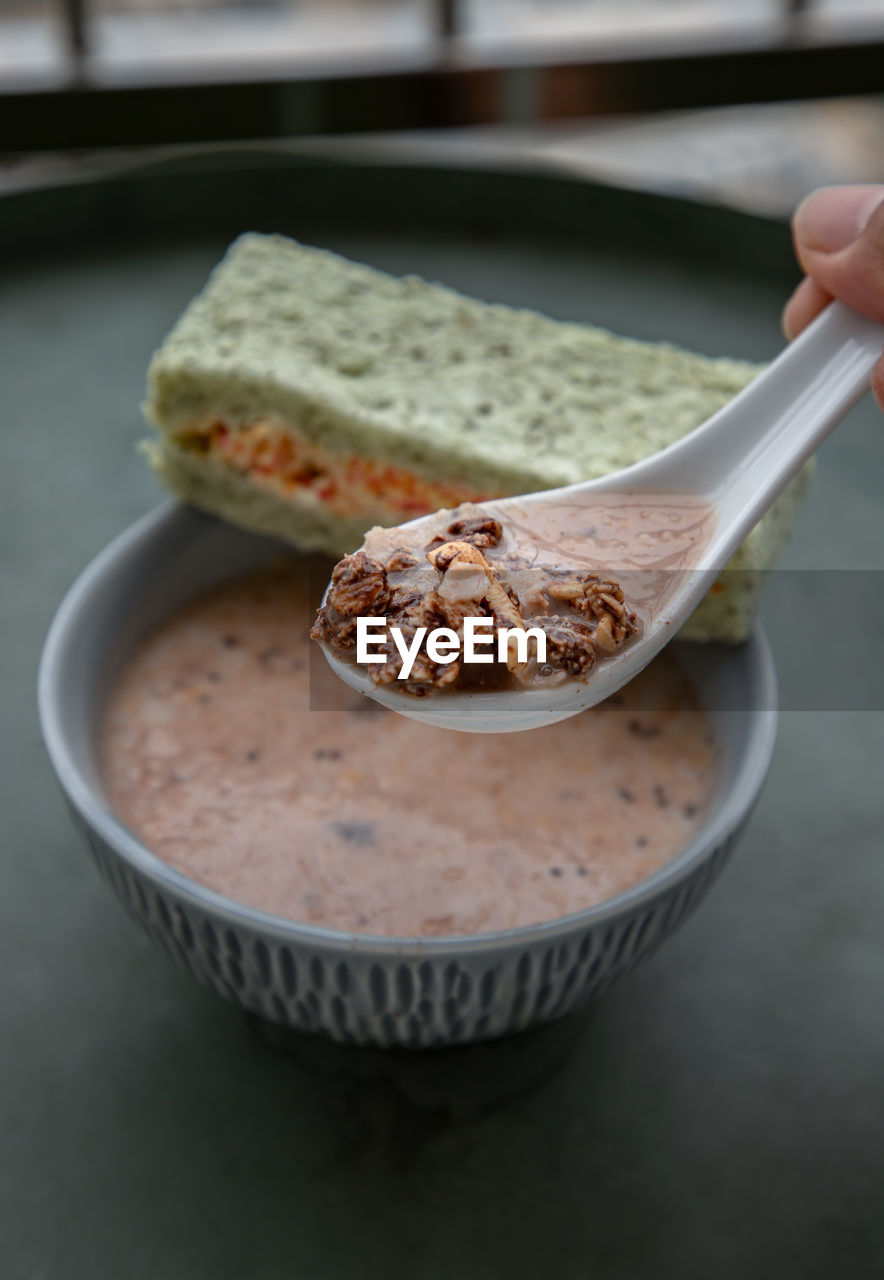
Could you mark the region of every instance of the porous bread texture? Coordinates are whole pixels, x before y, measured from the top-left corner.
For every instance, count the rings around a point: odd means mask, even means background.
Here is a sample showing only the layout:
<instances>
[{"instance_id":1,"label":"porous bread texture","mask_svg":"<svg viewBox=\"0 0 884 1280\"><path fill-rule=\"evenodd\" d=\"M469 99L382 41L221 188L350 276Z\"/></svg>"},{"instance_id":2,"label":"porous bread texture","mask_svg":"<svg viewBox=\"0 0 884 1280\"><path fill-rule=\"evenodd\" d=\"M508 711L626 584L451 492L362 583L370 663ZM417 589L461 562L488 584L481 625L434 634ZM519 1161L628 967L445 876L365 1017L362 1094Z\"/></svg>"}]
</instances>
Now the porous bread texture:
<instances>
[{"instance_id":1,"label":"porous bread texture","mask_svg":"<svg viewBox=\"0 0 884 1280\"><path fill-rule=\"evenodd\" d=\"M201 293L192 301L150 363L146 414L161 434L146 450L161 481L184 499L252 529L280 536L302 547L343 555L362 542L361 521L333 516L308 494L289 500L257 488L221 463L179 447L174 437L189 425L212 416L236 428L267 414L329 448L389 462L429 479L459 481L502 494L549 488L605 475L653 454L690 431L736 394L759 370L748 362L704 357L664 344L637 342L585 325L556 321L529 310L485 303L415 277L397 278L281 236L250 233L237 238ZM780 555L809 476L806 469L765 516L732 561L718 591L706 598L681 633L692 638L737 641L748 636L757 608L763 574Z\"/></svg>"},{"instance_id":2,"label":"porous bread texture","mask_svg":"<svg viewBox=\"0 0 884 1280\"><path fill-rule=\"evenodd\" d=\"M589 326L558 322L532 311L487 304L413 277L397 278L279 236L248 234L238 239L166 339L150 366L147 414L164 432L173 433L194 419L211 413L235 426L265 413L296 423L301 431L331 449L360 453L408 467L425 476L475 481L506 491L555 486L601 476L655 452L685 433L740 390L757 371L750 363L704 358L664 344L637 343Z\"/></svg>"}]
</instances>

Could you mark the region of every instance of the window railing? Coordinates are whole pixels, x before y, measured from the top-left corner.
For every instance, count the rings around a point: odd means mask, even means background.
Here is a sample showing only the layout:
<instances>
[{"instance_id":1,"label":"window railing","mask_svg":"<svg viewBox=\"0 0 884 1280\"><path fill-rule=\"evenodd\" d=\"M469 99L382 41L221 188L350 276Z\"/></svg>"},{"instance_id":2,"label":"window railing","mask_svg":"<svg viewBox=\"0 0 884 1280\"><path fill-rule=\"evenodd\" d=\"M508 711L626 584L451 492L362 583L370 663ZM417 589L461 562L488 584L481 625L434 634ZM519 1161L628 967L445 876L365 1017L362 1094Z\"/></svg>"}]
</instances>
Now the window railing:
<instances>
[{"instance_id":1,"label":"window railing","mask_svg":"<svg viewBox=\"0 0 884 1280\"><path fill-rule=\"evenodd\" d=\"M540 119L884 91L884 0L238 0L0 0L0 151L238 138Z\"/></svg>"}]
</instances>

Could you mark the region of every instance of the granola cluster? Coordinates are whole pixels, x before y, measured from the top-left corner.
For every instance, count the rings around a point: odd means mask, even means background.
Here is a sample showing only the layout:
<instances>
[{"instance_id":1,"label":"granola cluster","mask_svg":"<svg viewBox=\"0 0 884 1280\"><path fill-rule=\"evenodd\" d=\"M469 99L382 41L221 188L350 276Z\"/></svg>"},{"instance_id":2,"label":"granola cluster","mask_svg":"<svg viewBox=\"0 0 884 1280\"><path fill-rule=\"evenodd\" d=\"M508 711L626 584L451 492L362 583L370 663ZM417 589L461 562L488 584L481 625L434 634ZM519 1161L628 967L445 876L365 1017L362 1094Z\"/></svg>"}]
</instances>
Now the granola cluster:
<instances>
[{"instance_id":1,"label":"granola cluster","mask_svg":"<svg viewBox=\"0 0 884 1280\"><path fill-rule=\"evenodd\" d=\"M383 616L389 611L390 593L385 566L361 550L342 559L334 568L325 605L320 609L311 631L311 638L343 650L353 648L356 643L356 619L360 616Z\"/></svg>"},{"instance_id":2,"label":"granola cluster","mask_svg":"<svg viewBox=\"0 0 884 1280\"><path fill-rule=\"evenodd\" d=\"M409 645L419 629L451 628L462 641L465 617L491 617L496 628L539 628L546 634L546 660L538 663L535 643L526 657L511 638L505 661L480 667L485 683L514 681L521 686L588 676L598 660L616 653L637 630L636 617L627 604L620 584L595 574L540 570L506 554L491 558L488 552L499 547L504 535L499 521L481 514L455 520L425 545L422 557L407 546L394 547L383 562L360 551L343 559L333 572L330 588L311 631L311 637L344 652L355 648L357 616L385 617L389 627L398 627ZM468 672L459 657L442 665L421 648L404 687L410 692L420 694L452 685ZM396 681L403 666L399 650L391 639L380 648L387 661L369 664L369 673L378 686ZM532 588L516 590L528 579Z\"/></svg>"}]
</instances>

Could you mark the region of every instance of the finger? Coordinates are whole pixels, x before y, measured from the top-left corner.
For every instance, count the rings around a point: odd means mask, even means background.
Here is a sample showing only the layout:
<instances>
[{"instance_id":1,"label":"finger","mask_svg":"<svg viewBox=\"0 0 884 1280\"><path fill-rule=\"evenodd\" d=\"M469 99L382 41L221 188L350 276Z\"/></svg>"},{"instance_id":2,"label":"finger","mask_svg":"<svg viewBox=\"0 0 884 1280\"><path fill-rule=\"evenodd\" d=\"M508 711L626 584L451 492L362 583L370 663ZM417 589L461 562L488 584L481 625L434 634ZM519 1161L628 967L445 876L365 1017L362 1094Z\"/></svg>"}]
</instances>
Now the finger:
<instances>
[{"instance_id":1,"label":"finger","mask_svg":"<svg viewBox=\"0 0 884 1280\"><path fill-rule=\"evenodd\" d=\"M872 390L879 407L884 411L884 356L875 367L872 377Z\"/></svg>"},{"instance_id":2,"label":"finger","mask_svg":"<svg viewBox=\"0 0 884 1280\"><path fill-rule=\"evenodd\" d=\"M786 304L782 317L782 327L786 337L790 341L808 325L824 308L833 299L812 277L805 277L797 287Z\"/></svg>"},{"instance_id":3,"label":"finger","mask_svg":"<svg viewBox=\"0 0 884 1280\"><path fill-rule=\"evenodd\" d=\"M884 321L884 185L822 188L808 196L797 209L793 222L796 253L807 275L813 278L824 291L876 320Z\"/></svg>"}]
</instances>

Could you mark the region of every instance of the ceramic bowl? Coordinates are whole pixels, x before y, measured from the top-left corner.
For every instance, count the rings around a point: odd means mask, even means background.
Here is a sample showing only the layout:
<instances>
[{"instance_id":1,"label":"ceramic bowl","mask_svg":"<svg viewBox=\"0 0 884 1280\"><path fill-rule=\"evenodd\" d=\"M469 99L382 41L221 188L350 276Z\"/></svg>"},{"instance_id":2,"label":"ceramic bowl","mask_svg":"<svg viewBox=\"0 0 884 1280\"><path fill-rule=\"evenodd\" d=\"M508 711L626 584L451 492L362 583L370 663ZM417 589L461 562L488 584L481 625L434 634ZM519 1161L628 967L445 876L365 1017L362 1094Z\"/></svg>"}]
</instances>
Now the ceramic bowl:
<instances>
[{"instance_id":1,"label":"ceramic bowl","mask_svg":"<svg viewBox=\"0 0 884 1280\"><path fill-rule=\"evenodd\" d=\"M100 872L128 912L173 961L229 1001L272 1021L351 1043L429 1047L496 1037L564 1015L596 997L650 956L698 905L727 861L756 800L768 769L776 733L776 677L770 652L760 627L742 647L677 645L712 723L718 747L719 773L715 795L702 828L689 846L656 873L615 898L559 920L476 937L418 939L355 935L283 919L230 900L194 882L158 858L124 827L109 808L98 766L97 733L111 681L143 632L202 591L278 555L278 545L171 502L156 509L112 542L75 581L56 614L45 642L39 677L39 710L46 747L75 824L88 844Z\"/></svg>"}]
</instances>

